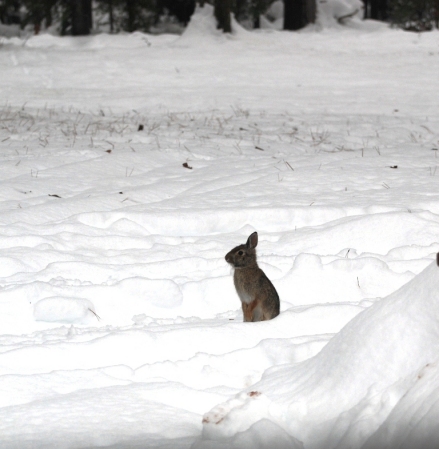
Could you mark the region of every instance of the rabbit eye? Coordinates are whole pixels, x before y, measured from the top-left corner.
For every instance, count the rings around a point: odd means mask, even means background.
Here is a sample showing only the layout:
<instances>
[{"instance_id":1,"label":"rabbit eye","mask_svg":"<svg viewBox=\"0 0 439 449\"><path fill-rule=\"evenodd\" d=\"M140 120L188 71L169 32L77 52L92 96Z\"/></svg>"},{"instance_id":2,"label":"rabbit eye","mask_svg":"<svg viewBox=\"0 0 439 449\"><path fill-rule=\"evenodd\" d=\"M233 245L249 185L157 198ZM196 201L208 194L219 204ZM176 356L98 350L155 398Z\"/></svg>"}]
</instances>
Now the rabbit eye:
<instances>
[{"instance_id":1,"label":"rabbit eye","mask_svg":"<svg viewBox=\"0 0 439 449\"><path fill-rule=\"evenodd\" d=\"M242 256L244 253L241 249L239 252L238 250L238 255Z\"/></svg>"}]
</instances>

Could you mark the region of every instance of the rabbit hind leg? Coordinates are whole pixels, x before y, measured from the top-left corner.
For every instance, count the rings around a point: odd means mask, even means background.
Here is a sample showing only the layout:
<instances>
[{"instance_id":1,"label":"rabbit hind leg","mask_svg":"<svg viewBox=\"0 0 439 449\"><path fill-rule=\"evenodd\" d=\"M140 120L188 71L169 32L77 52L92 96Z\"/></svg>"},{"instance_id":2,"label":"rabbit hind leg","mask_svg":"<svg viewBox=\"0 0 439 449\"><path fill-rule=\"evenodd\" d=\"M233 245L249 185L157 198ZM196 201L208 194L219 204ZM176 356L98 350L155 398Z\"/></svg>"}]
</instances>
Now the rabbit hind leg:
<instances>
[{"instance_id":1,"label":"rabbit hind leg","mask_svg":"<svg viewBox=\"0 0 439 449\"><path fill-rule=\"evenodd\" d=\"M261 306L260 304L253 309L252 318L252 320L250 321L255 322L264 321L265 319L263 311Z\"/></svg>"},{"instance_id":2,"label":"rabbit hind leg","mask_svg":"<svg viewBox=\"0 0 439 449\"><path fill-rule=\"evenodd\" d=\"M252 309L250 308L250 304L243 302L242 302L243 320L245 322L251 322L252 320Z\"/></svg>"},{"instance_id":3,"label":"rabbit hind leg","mask_svg":"<svg viewBox=\"0 0 439 449\"><path fill-rule=\"evenodd\" d=\"M255 322L264 320L263 315L263 311L260 302L257 300L255 300L249 303L242 302L242 308L244 316L244 322Z\"/></svg>"}]
</instances>

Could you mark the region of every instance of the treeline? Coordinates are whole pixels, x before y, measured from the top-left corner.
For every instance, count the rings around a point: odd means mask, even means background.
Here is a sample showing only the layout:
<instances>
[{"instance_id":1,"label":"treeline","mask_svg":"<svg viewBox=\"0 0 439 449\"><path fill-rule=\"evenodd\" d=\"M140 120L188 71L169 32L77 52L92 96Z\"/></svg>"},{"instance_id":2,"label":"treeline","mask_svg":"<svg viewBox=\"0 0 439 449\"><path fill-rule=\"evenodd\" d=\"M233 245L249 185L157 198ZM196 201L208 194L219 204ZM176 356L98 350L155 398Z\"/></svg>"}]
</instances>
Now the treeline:
<instances>
[{"instance_id":1,"label":"treeline","mask_svg":"<svg viewBox=\"0 0 439 449\"><path fill-rule=\"evenodd\" d=\"M59 27L60 34L83 35L89 34L97 22L106 24L109 32L118 32L123 31L130 32L138 30L147 31L164 16L183 25L187 24L195 8L195 0L0 0L0 21L4 24L19 24L22 28L32 25L37 34L41 28L49 28L55 24Z\"/></svg>"},{"instance_id":2,"label":"treeline","mask_svg":"<svg viewBox=\"0 0 439 449\"><path fill-rule=\"evenodd\" d=\"M4 24L19 24L22 28L32 26L36 34L43 28L49 28L55 24L59 29L60 34L83 35L89 34L94 28L94 22L105 23L108 32L132 31L139 30L148 32L162 22L174 23L182 27L186 26L195 9L196 1L202 5L205 1L214 5L214 12L219 28L226 32L231 32L231 12L240 23L249 28L259 28L261 16L267 13L274 0L0 0L0 21ZM434 26L439 28L439 0L364 0L364 17L389 22L408 30L419 31L431 30ZM317 2L324 0L276 0L283 1L283 29L288 30L297 30L316 20ZM351 14L359 14L358 9ZM277 18L268 16L268 20ZM348 16L337 18L341 20Z\"/></svg>"}]
</instances>

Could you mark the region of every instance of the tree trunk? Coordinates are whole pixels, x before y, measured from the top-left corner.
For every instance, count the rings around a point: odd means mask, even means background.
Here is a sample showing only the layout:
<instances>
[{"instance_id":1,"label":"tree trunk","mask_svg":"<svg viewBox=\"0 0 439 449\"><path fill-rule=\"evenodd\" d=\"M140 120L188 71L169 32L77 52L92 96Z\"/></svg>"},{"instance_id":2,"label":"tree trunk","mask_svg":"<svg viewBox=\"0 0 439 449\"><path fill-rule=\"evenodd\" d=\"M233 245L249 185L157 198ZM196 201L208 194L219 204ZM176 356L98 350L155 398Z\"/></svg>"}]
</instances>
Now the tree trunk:
<instances>
[{"instance_id":1,"label":"tree trunk","mask_svg":"<svg viewBox=\"0 0 439 449\"><path fill-rule=\"evenodd\" d=\"M370 17L371 19L380 20L386 20L388 16L387 9L387 1L385 0L370 0Z\"/></svg>"},{"instance_id":2,"label":"tree trunk","mask_svg":"<svg viewBox=\"0 0 439 449\"><path fill-rule=\"evenodd\" d=\"M305 0L284 0L284 30L298 30L304 27L307 23L305 19Z\"/></svg>"},{"instance_id":3,"label":"tree trunk","mask_svg":"<svg viewBox=\"0 0 439 449\"><path fill-rule=\"evenodd\" d=\"M378 20L379 14L378 15L379 11L378 2L377 0L371 0L370 5L370 18L373 19Z\"/></svg>"},{"instance_id":4,"label":"tree trunk","mask_svg":"<svg viewBox=\"0 0 439 449\"><path fill-rule=\"evenodd\" d=\"M217 28L222 30L226 33L231 33L232 30L231 25L231 0L215 0L214 13L217 20Z\"/></svg>"},{"instance_id":5,"label":"tree trunk","mask_svg":"<svg viewBox=\"0 0 439 449\"><path fill-rule=\"evenodd\" d=\"M246 0L235 0L234 3L234 7L233 11L236 19L237 19L239 23L241 20L245 18L245 14L246 10L247 2Z\"/></svg>"},{"instance_id":6,"label":"tree trunk","mask_svg":"<svg viewBox=\"0 0 439 449\"><path fill-rule=\"evenodd\" d=\"M128 32L132 32L136 30L136 0L126 0L126 4L128 19L128 23L127 30Z\"/></svg>"},{"instance_id":7,"label":"tree trunk","mask_svg":"<svg viewBox=\"0 0 439 449\"><path fill-rule=\"evenodd\" d=\"M44 12L45 20L45 27L48 28L52 25L52 6L53 6L50 2L49 4L45 4L45 14Z\"/></svg>"},{"instance_id":8,"label":"tree trunk","mask_svg":"<svg viewBox=\"0 0 439 449\"><path fill-rule=\"evenodd\" d=\"M306 20L306 24L311 23L315 23L317 15L317 9L316 0L305 0L305 6Z\"/></svg>"},{"instance_id":9,"label":"tree trunk","mask_svg":"<svg viewBox=\"0 0 439 449\"><path fill-rule=\"evenodd\" d=\"M113 0L108 0L109 16L110 33L112 34L114 31L114 19L113 4Z\"/></svg>"},{"instance_id":10,"label":"tree trunk","mask_svg":"<svg viewBox=\"0 0 439 449\"><path fill-rule=\"evenodd\" d=\"M250 4L251 6L251 10L253 22L253 28L255 29L259 29L260 27L260 15L264 13L267 7L265 0L252 0Z\"/></svg>"},{"instance_id":11,"label":"tree trunk","mask_svg":"<svg viewBox=\"0 0 439 449\"><path fill-rule=\"evenodd\" d=\"M254 29L260 29L260 15L258 14L256 14L253 19L253 25Z\"/></svg>"},{"instance_id":12,"label":"tree trunk","mask_svg":"<svg viewBox=\"0 0 439 449\"><path fill-rule=\"evenodd\" d=\"M76 36L79 35L89 35L92 27L92 11L91 0L71 0L71 9L72 31L72 35Z\"/></svg>"},{"instance_id":13,"label":"tree trunk","mask_svg":"<svg viewBox=\"0 0 439 449\"><path fill-rule=\"evenodd\" d=\"M363 0L364 8L364 14L363 18L366 19L370 18L370 0Z\"/></svg>"}]
</instances>

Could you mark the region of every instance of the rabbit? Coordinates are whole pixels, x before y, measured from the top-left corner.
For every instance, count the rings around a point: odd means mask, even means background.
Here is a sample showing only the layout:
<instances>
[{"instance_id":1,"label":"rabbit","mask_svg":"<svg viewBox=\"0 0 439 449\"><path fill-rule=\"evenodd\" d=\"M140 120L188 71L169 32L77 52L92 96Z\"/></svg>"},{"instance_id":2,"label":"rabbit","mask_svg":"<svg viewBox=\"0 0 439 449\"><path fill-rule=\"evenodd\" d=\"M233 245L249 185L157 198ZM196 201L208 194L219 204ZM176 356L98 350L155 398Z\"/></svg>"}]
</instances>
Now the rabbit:
<instances>
[{"instance_id":1,"label":"rabbit","mask_svg":"<svg viewBox=\"0 0 439 449\"><path fill-rule=\"evenodd\" d=\"M234 267L234 282L236 290L241 301L244 318L244 322L253 322L269 320L274 318L280 314L280 302L278 294L275 288L263 271L259 268L256 258L256 247L258 243L258 233L254 232L248 238L247 242L234 248L225 256L225 260Z\"/></svg>"}]
</instances>

